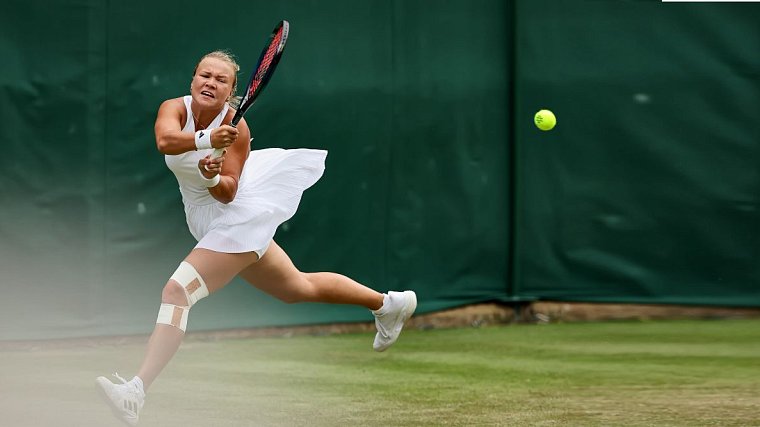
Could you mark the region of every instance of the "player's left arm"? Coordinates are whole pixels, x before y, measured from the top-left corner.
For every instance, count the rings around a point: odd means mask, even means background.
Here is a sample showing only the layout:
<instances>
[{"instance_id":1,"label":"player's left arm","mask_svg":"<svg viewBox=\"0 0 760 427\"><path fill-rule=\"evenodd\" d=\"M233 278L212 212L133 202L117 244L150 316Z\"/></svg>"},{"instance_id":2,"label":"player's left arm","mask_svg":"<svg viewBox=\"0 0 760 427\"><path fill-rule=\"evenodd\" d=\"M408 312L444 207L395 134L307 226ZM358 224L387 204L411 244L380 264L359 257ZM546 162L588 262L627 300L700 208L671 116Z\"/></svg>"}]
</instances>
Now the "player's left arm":
<instances>
[{"instance_id":1,"label":"player's left arm","mask_svg":"<svg viewBox=\"0 0 760 427\"><path fill-rule=\"evenodd\" d=\"M250 130L244 118L237 124L238 134L236 141L226 149L226 153L222 157L215 159L207 157L199 161L199 169L204 177L209 178L213 178L220 169L220 180L219 184L213 187L208 188L211 195L217 200L225 204L232 202L236 195L238 187L238 183L246 160L250 152ZM225 124L230 124L233 115L231 110L223 122ZM211 172L207 171L204 166L208 166Z\"/></svg>"}]
</instances>

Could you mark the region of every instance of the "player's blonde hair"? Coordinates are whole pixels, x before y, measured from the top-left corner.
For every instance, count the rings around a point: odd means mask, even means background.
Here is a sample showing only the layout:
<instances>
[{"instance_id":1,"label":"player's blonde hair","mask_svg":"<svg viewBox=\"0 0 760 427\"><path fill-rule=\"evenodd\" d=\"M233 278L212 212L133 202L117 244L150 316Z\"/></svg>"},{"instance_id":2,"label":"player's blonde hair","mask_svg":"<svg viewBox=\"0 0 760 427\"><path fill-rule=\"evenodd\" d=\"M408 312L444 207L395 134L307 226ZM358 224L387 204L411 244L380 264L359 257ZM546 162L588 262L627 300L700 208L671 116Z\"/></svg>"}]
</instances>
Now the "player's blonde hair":
<instances>
[{"instance_id":1,"label":"player's blonde hair","mask_svg":"<svg viewBox=\"0 0 760 427\"><path fill-rule=\"evenodd\" d=\"M221 60L231 65L234 72L232 88L231 94L228 102L233 108L237 108L240 101L240 97L235 95L237 90L237 74L240 70L240 66L236 61L234 55L227 51L223 50L217 50L206 54L198 61L193 72L193 76L195 76L198 67L203 60L207 58L213 58Z\"/></svg>"}]
</instances>

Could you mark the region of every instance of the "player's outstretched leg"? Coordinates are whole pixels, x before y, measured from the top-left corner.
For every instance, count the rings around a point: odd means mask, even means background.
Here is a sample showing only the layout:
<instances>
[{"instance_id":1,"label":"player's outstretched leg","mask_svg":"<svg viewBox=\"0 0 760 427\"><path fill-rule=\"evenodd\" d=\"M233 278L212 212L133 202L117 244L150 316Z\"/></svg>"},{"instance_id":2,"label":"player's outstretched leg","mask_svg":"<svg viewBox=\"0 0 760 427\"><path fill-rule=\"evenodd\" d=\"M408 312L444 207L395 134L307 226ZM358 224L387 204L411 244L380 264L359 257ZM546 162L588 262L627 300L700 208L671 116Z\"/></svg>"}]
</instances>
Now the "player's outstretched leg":
<instances>
[{"instance_id":1,"label":"player's outstretched leg","mask_svg":"<svg viewBox=\"0 0 760 427\"><path fill-rule=\"evenodd\" d=\"M368 308L374 314L378 331L373 346L376 351L384 351L396 341L406 321L413 315L417 304L416 296L413 291L393 292L382 294L357 282L350 278L336 273L328 272L305 273L298 270L283 249L273 241L265 255L256 263L241 271L240 276L259 289L287 303L312 302L359 305Z\"/></svg>"}]
</instances>

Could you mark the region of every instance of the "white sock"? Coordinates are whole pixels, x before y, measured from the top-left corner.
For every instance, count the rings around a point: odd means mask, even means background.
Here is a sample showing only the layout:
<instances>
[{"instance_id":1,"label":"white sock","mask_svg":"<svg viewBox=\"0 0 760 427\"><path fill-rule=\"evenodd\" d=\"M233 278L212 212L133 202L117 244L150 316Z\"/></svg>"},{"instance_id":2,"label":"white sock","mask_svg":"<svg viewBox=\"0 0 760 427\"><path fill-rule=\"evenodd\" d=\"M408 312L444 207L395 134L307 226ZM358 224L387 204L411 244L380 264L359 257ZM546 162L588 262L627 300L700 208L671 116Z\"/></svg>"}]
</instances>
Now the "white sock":
<instances>
[{"instance_id":1,"label":"white sock","mask_svg":"<svg viewBox=\"0 0 760 427\"><path fill-rule=\"evenodd\" d=\"M379 309L375 310L372 311L373 314L377 316L377 315L381 315L385 313L386 310L387 312L388 298L389 298L388 294L383 294L383 304Z\"/></svg>"}]
</instances>

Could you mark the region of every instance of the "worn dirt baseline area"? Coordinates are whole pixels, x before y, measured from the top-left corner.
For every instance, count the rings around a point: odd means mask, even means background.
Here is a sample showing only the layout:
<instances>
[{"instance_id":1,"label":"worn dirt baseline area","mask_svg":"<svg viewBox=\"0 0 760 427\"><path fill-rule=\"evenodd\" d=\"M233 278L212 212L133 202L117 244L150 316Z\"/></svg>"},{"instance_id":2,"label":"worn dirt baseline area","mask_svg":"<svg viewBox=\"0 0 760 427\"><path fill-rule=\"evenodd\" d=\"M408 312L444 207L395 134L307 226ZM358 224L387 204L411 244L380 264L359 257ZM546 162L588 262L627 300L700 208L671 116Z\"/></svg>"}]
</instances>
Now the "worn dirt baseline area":
<instances>
[{"instance_id":1,"label":"worn dirt baseline area","mask_svg":"<svg viewBox=\"0 0 760 427\"><path fill-rule=\"evenodd\" d=\"M422 330L444 328L459 328L514 324L532 324L593 321L616 321L627 320L638 321L672 319L699 319L754 318L760 317L760 308L724 308L663 305L575 303L561 302L536 302L522 305L507 305L499 303L476 304L443 311L414 316L407 324L405 328ZM329 335L333 334L375 332L374 322L358 322L279 327L250 328L213 331L189 332L184 341L206 341L263 337L289 337L301 335ZM147 335L100 337L38 341L12 341L0 342L0 349L26 350L40 348L124 344L145 342Z\"/></svg>"},{"instance_id":2,"label":"worn dirt baseline area","mask_svg":"<svg viewBox=\"0 0 760 427\"><path fill-rule=\"evenodd\" d=\"M747 318L760 317L760 308L732 308L696 307L669 305L603 304L555 302L536 302L520 306L512 306L499 303L476 304L448 310L414 316L407 324L406 328L419 329L456 328L518 323L547 323L593 321L632 320L693 319ZM210 339L308 335L324 335L346 333L372 332L376 329L371 321L359 323L342 323L287 327L261 328L192 333L187 337L198 339Z\"/></svg>"}]
</instances>

